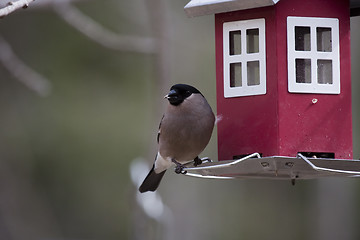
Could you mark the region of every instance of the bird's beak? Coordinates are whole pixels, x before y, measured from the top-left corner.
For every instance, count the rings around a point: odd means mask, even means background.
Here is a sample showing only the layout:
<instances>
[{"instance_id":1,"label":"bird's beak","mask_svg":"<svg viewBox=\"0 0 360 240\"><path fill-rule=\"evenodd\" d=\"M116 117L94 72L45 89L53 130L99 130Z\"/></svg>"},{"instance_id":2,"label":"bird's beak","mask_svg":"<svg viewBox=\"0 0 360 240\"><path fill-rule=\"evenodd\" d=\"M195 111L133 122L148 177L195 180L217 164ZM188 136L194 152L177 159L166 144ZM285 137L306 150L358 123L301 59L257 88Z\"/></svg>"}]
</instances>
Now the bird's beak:
<instances>
[{"instance_id":1,"label":"bird's beak","mask_svg":"<svg viewBox=\"0 0 360 240\"><path fill-rule=\"evenodd\" d=\"M168 99L175 96L176 94L177 96L177 92L175 90L171 90L168 94L163 97L167 99Z\"/></svg>"}]
</instances>

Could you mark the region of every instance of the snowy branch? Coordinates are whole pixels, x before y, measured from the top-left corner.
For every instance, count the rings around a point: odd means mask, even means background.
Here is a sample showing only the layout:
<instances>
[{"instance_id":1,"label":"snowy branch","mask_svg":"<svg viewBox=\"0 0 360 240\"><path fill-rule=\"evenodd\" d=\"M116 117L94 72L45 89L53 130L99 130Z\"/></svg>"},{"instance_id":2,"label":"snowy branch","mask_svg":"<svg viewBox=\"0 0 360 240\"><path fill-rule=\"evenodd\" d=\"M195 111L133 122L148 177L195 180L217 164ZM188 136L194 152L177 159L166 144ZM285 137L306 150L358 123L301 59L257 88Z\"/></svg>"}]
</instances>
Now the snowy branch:
<instances>
[{"instance_id":1,"label":"snowy branch","mask_svg":"<svg viewBox=\"0 0 360 240\"><path fill-rule=\"evenodd\" d=\"M4 17L8 15L18 9L23 8L27 8L31 2L35 1L33 0L17 0L19 1L12 2L8 2L8 4L4 7L0 9L0 18Z\"/></svg>"},{"instance_id":2,"label":"snowy branch","mask_svg":"<svg viewBox=\"0 0 360 240\"><path fill-rule=\"evenodd\" d=\"M31 89L36 92L41 96L46 96L50 94L51 90L51 86L50 82L38 73L33 70L23 62L19 59L13 51L10 45L0 36L0 61L3 66L15 77L21 82Z\"/></svg>"},{"instance_id":3,"label":"snowy branch","mask_svg":"<svg viewBox=\"0 0 360 240\"><path fill-rule=\"evenodd\" d=\"M54 8L58 15L70 25L94 41L103 46L112 49L120 51L130 51L142 53L156 53L155 42L153 38L145 37L140 37L121 35L112 32L108 30L95 21L91 18L87 16L80 11L74 7L67 1L55 4L54 3Z\"/></svg>"}]
</instances>

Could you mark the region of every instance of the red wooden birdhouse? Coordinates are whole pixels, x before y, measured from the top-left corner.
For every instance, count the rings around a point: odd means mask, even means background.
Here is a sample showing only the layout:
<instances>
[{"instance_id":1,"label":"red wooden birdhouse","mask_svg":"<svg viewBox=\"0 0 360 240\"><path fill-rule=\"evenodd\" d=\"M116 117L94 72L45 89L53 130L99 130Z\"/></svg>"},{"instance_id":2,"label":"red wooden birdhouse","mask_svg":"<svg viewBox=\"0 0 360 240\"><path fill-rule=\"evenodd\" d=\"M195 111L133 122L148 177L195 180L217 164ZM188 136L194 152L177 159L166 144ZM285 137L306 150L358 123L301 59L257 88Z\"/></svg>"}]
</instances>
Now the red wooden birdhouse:
<instances>
[{"instance_id":1,"label":"red wooden birdhouse","mask_svg":"<svg viewBox=\"0 0 360 240\"><path fill-rule=\"evenodd\" d=\"M350 44L350 15L358 15L359 11L360 1L330 0L192 0L184 7L189 17L215 13L216 78L217 94L217 113L221 118L218 124L218 160L237 159L257 151L262 157L275 156L283 156L296 157L299 153L307 157L346 159L352 159L351 71Z\"/></svg>"}]
</instances>

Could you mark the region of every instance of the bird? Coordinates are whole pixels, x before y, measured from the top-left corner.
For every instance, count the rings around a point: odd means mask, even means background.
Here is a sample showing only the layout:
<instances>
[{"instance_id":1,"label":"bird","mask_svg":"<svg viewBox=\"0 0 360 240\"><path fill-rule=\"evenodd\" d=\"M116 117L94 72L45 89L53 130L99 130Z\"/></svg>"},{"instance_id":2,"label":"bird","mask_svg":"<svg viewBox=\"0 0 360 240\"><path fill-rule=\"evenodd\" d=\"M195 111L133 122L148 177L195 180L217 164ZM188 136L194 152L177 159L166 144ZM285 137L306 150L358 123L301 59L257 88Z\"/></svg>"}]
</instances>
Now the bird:
<instances>
[{"instance_id":1,"label":"bird","mask_svg":"<svg viewBox=\"0 0 360 240\"><path fill-rule=\"evenodd\" d=\"M160 122L158 136L157 134L158 149L153 166L148 174L139 188L139 192L155 191L158 187L167 169L176 165L175 173L186 173L183 171L184 165L193 161L195 166L201 164L202 160L198 156L205 148L209 142L211 137L215 122L215 116L210 105L200 91L191 85L183 84L176 84L171 87L169 92L164 98L168 100L165 112Z\"/></svg>"}]
</instances>

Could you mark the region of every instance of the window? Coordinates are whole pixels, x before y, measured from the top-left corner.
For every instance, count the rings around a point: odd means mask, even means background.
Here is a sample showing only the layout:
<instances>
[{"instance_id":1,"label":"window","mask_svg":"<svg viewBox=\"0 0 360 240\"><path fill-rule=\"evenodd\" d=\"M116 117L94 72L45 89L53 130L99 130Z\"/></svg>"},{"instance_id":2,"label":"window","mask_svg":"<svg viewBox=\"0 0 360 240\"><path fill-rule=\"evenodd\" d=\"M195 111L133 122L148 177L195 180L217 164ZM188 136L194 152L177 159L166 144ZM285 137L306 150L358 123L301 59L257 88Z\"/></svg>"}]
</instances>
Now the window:
<instances>
[{"instance_id":1,"label":"window","mask_svg":"<svg viewBox=\"0 0 360 240\"><path fill-rule=\"evenodd\" d=\"M309 93L340 94L340 74L339 51L339 26L338 19L330 18L287 17L287 24L288 58L288 92Z\"/></svg>"},{"instance_id":2,"label":"window","mask_svg":"<svg viewBox=\"0 0 360 240\"><path fill-rule=\"evenodd\" d=\"M233 97L266 94L266 82L265 29L265 19L255 19L257 20L252 20L229 22L224 23L223 28L223 36L224 48L223 52L224 62L224 95L226 98Z\"/></svg>"}]
</instances>

